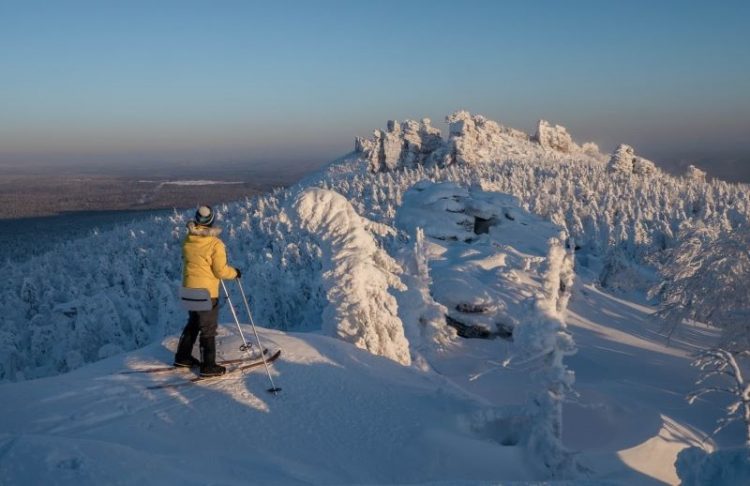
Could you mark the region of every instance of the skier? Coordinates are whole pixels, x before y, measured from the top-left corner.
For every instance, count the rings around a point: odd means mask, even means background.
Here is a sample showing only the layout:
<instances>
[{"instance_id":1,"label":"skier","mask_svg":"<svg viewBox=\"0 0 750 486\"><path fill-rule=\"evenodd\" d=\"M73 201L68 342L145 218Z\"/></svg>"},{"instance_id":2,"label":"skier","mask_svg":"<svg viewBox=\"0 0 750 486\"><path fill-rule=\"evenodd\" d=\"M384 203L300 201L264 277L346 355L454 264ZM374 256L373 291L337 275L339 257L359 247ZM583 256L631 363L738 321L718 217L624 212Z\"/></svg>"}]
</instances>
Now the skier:
<instances>
[{"instance_id":1,"label":"skier","mask_svg":"<svg viewBox=\"0 0 750 486\"><path fill-rule=\"evenodd\" d=\"M187 224L188 233L184 240L182 248L183 260L183 287L205 289L209 291L212 303L211 311L189 311L189 318L180 338L174 362L174 366L185 367L200 366L200 376L218 376L226 373L226 368L216 364L216 346L215 339L218 322L218 310L219 285L221 279L238 279L242 276L240 270L227 265L226 248L219 236L221 229L213 226L215 214L210 206L200 206L196 212L195 219ZM192 348L200 333L200 361L192 356Z\"/></svg>"}]
</instances>

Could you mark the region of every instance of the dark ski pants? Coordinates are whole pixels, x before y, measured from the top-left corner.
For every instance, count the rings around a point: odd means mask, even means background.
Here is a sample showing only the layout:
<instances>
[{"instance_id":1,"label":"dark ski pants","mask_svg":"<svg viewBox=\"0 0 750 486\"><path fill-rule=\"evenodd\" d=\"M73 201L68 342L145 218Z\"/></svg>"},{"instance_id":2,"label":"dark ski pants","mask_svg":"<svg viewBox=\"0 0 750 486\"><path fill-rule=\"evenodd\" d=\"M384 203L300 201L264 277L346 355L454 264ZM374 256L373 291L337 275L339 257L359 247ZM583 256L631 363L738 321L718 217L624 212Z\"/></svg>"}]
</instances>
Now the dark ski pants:
<instances>
[{"instance_id":1,"label":"dark ski pants","mask_svg":"<svg viewBox=\"0 0 750 486\"><path fill-rule=\"evenodd\" d=\"M218 299L212 299L212 308L207 311L189 311L189 318L180 338L175 358L175 363L181 366L186 366L195 362L191 352L200 332L201 344L202 361L206 361L210 365L215 366L215 337L217 333L219 307L218 304ZM207 350L205 356L203 356L205 346Z\"/></svg>"},{"instance_id":2,"label":"dark ski pants","mask_svg":"<svg viewBox=\"0 0 750 486\"><path fill-rule=\"evenodd\" d=\"M189 319L183 331L183 335L189 336L190 342L194 343L200 331L201 337L206 338L215 337L217 334L219 307L217 298L212 298L212 310L204 311L189 311Z\"/></svg>"}]
</instances>

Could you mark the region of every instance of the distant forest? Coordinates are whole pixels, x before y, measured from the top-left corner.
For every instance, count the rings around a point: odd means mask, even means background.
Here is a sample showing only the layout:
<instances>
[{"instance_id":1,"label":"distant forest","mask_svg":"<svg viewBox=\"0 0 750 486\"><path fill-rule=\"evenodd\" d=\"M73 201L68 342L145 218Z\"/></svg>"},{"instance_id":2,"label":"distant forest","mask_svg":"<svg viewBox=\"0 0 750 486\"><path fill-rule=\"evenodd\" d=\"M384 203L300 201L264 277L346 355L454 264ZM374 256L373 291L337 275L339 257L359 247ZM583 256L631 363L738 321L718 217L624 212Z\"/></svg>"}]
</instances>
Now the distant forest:
<instances>
[{"instance_id":1,"label":"distant forest","mask_svg":"<svg viewBox=\"0 0 750 486\"><path fill-rule=\"evenodd\" d=\"M154 165L51 167L31 166L27 167L0 165L0 220L48 216L80 211L110 211L185 208L206 204L234 201L266 192L275 187L285 187L294 183L318 164L284 163L261 166L244 166L240 164L205 165L189 164ZM214 183L182 185L186 181L209 181Z\"/></svg>"}]
</instances>

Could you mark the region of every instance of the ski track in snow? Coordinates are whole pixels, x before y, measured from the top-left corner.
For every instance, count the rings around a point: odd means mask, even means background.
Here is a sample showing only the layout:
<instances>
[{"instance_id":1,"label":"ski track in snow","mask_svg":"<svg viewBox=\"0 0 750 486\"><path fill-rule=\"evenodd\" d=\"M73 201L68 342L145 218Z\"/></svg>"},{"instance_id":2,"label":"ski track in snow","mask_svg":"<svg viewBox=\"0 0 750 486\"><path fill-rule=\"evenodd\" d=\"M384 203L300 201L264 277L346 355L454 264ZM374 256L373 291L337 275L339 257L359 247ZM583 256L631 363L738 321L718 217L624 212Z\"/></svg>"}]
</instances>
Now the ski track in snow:
<instances>
[{"instance_id":1,"label":"ski track in snow","mask_svg":"<svg viewBox=\"0 0 750 486\"><path fill-rule=\"evenodd\" d=\"M521 466L509 471L506 465L518 460L518 450L489 445L463 425L481 405L439 376L423 374L326 337L311 334L296 336L267 331L263 335L284 349L283 357L272 368L284 391L277 397L264 392L267 378L259 371L178 390L148 392L143 385L172 378L113 374L125 367L136 367L155 358L167 360L171 354L161 346L151 346L128 357L113 358L59 377L6 385L14 400L5 409L2 428L14 439L0 461L0 482L8 484L80 481L94 483L122 480L127 483L183 480L200 485L219 477L221 483L334 483L436 480L445 478L488 479L501 475L524 479L527 475ZM210 446L204 460L190 461L199 451L200 440ZM140 465L137 471L126 471L134 464ZM501 468L496 458L506 457ZM466 472L466 464L471 464L475 470Z\"/></svg>"}]
</instances>

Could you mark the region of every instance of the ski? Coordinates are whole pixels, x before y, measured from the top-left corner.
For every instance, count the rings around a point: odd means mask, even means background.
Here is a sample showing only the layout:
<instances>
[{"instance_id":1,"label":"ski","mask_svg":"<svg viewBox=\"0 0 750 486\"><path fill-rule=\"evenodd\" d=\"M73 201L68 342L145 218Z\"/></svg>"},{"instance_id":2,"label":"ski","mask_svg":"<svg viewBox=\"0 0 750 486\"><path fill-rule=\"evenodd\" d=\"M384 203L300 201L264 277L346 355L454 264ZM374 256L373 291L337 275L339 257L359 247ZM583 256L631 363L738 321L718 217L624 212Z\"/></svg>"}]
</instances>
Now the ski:
<instances>
[{"instance_id":1,"label":"ski","mask_svg":"<svg viewBox=\"0 0 750 486\"><path fill-rule=\"evenodd\" d=\"M192 367L185 367L170 365L172 366L155 367L132 370L121 371L119 374L131 374L154 373L159 373L178 370L181 371L185 371L192 370ZM249 361L254 361L260 358L258 357L243 357L245 358L240 358L218 361L217 364L222 365L234 364ZM262 354L267 355L269 350L265 348Z\"/></svg>"},{"instance_id":2,"label":"ski","mask_svg":"<svg viewBox=\"0 0 750 486\"><path fill-rule=\"evenodd\" d=\"M209 377L197 376L184 381L167 383L148 386L147 389L153 390L158 389L175 388L202 382L209 381L219 381L237 373L246 370L264 365L264 361L262 360L253 361L246 364L241 364L228 371L223 375ZM279 358L281 354L281 350L278 350L271 356L265 359L265 363L269 364L273 362ZM233 360L236 362L240 362L243 360Z\"/></svg>"}]
</instances>

